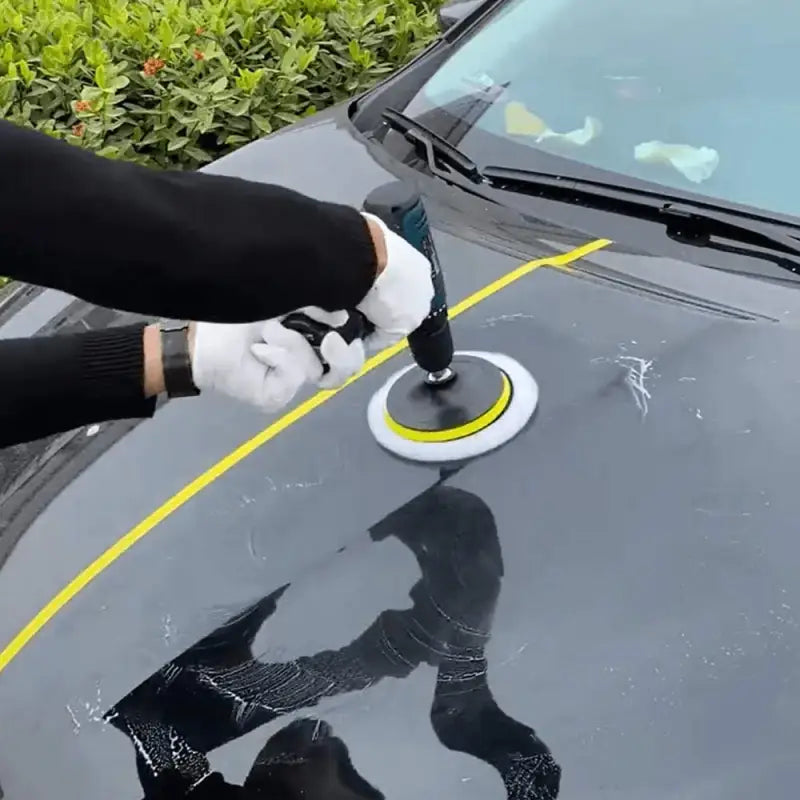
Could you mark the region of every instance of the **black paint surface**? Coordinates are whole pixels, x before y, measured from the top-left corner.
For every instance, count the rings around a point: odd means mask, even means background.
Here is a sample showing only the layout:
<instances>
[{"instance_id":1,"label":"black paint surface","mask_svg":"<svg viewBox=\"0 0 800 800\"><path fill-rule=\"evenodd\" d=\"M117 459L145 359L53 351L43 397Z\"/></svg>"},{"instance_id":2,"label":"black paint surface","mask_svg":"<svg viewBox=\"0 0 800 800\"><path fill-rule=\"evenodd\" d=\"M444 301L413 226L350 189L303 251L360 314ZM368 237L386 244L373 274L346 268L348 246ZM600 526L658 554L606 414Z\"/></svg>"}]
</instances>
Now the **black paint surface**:
<instances>
[{"instance_id":1,"label":"black paint surface","mask_svg":"<svg viewBox=\"0 0 800 800\"><path fill-rule=\"evenodd\" d=\"M415 556L422 576L410 591L413 606L407 610L386 609L353 641L336 650L328 650L286 662L264 662L251 652L255 635L275 611L287 585L271 593L170 662L112 708L106 718L129 737L137 750L137 769L147 798L161 796L163 776L178 774L191 788L211 772L205 754L282 716L311 709L323 698L364 690L387 678L405 678L422 663L437 668L437 678L431 701L430 722L440 742L447 748L479 758L498 770L510 800L553 800L558 794L560 769L532 728L514 719L498 706L489 688L485 650L504 571L495 523L490 510L477 496L439 483L382 520L369 531L374 542L393 535ZM280 748L269 760L263 750L256 761L260 780L251 773L245 782L254 791L270 792L274 781L295 783L296 797L325 800L341 789L342 776L337 768L324 780L312 771L300 780L290 777L305 761L302 739L296 750ZM291 739L284 728L275 736Z\"/></svg>"}]
</instances>

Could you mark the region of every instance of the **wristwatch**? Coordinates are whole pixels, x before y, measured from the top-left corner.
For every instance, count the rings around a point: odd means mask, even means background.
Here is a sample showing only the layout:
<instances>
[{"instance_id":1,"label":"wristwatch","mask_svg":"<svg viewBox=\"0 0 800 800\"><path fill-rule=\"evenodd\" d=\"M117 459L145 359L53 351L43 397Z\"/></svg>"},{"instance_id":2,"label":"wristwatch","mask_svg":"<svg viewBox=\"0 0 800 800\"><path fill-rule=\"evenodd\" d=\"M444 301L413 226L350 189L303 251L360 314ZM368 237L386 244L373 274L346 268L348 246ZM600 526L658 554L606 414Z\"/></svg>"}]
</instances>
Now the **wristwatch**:
<instances>
[{"instance_id":1,"label":"wristwatch","mask_svg":"<svg viewBox=\"0 0 800 800\"><path fill-rule=\"evenodd\" d=\"M162 354L162 363L165 387L167 396L171 398L193 396L200 395L200 391L193 381L191 359L189 349L189 322L171 326L163 324L160 327Z\"/></svg>"}]
</instances>

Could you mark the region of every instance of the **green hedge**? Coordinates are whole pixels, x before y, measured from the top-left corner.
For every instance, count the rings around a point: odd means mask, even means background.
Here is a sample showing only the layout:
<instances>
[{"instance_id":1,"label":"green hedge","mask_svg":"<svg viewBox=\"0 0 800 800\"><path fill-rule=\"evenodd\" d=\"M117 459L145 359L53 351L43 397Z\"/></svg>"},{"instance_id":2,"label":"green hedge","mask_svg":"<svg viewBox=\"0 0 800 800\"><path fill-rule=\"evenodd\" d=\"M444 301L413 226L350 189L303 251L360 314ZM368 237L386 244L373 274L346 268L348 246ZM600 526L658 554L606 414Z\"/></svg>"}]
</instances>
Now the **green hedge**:
<instances>
[{"instance_id":1,"label":"green hedge","mask_svg":"<svg viewBox=\"0 0 800 800\"><path fill-rule=\"evenodd\" d=\"M109 156L160 166L195 167L364 89L412 57L436 35L435 0L244 0L0 0L0 116Z\"/></svg>"}]
</instances>

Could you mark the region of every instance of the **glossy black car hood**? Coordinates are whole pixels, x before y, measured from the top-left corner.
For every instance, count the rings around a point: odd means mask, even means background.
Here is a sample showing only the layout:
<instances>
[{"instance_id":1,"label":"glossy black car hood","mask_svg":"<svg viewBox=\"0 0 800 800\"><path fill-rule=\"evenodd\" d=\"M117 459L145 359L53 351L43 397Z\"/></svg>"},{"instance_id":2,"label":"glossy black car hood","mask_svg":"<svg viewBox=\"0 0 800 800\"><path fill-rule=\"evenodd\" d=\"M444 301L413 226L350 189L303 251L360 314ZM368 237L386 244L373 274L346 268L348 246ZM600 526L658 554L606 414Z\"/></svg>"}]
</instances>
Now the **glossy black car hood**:
<instances>
[{"instance_id":1,"label":"glossy black car hood","mask_svg":"<svg viewBox=\"0 0 800 800\"><path fill-rule=\"evenodd\" d=\"M540 407L530 428L506 446L451 473L396 460L377 448L364 422L368 398L409 356L398 355L232 461L226 453L264 428L264 418L213 398L170 404L76 476L34 522L0 573L0 637L7 642L90 561L132 529L106 566L69 598L0 673L0 782L9 798L137 798L157 795L152 772L176 765L188 776L217 770L229 785L287 786L304 798L611 798L794 799L798 780L800 658L796 456L800 449L795 290L634 251L623 241L605 244L567 269L540 268L480 302L452 323L457 348L504 352L526 365L540 385ZM572 250L593 238L423 184L453 305L526 261ZM213 166L214 171L288 184L319 197L358 204L372 187L393 177L349 130L339 110L250 146ZM140 536L134 525L214 462L223 466Z\"/></svg>"}]
</instances>

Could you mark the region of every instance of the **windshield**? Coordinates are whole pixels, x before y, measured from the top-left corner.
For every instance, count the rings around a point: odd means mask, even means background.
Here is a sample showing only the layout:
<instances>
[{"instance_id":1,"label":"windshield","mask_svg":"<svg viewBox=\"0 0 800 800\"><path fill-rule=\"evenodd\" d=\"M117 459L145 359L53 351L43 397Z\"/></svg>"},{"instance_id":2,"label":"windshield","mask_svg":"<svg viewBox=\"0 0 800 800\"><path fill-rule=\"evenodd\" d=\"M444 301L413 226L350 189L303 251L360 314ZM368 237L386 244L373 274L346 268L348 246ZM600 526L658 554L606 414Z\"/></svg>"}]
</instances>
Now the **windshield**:
<instances>
[{"instance_id":1,"label":"windshield","mask_svg":"<svg viewBox=\"0 0 800 800\"><path fill-rule=\"evenodd\" d=\"M651 3L640 0L512 0L482 26L441 66L406 107L405 113L424 122L458 146L481 167L488 164L543 170L542 153L573 160L577 174L583 164L673 188L782 213L800 214L800 89L800 7L792 0L673 0Z\"/></svg>"}]
</instances>

